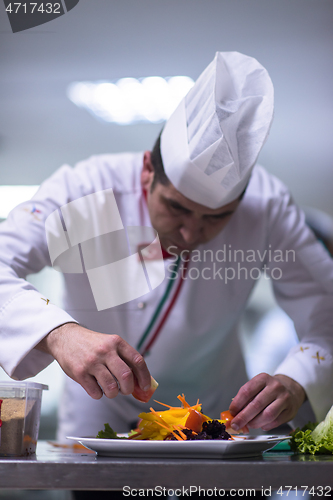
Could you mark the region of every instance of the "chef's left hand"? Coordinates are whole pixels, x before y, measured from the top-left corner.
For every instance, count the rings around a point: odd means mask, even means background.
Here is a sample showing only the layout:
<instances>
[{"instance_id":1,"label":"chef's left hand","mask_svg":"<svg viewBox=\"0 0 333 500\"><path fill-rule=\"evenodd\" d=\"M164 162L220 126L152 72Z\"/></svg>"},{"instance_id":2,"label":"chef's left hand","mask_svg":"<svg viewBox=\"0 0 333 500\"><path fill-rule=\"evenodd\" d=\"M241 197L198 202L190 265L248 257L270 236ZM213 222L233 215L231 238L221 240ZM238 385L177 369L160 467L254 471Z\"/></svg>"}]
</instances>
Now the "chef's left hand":
<instances>
[{"instance_id":1,"label":"chef's left hand","mask_svg":"<svg viewBox=\"0 0 333 500\"><path fill-rule=\"evenodd\" d=\"M245 426L253 428L261 428L266 431L276 427L293 419L302 404L306 398L305 392L301 385L289 377L279 374L272 376L262 373L254 377L241 387L231 404L229 410L234 417L231 425L237 430Z\"/></svg>"}]
</instances>

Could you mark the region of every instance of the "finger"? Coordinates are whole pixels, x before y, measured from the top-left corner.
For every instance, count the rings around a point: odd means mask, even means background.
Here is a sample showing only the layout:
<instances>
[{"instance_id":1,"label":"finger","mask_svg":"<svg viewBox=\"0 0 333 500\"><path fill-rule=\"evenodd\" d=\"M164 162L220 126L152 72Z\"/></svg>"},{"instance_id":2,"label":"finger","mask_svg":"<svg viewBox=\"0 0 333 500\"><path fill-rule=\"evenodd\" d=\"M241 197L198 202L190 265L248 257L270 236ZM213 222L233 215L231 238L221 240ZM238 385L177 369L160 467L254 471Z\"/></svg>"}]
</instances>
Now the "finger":
<instances>
[{"instance_id":1,"label":"finger","mask_svg":"<svg viewBox=\"0 0 333 500\"><path fill-rule=\"evenodd\" d=\"M118 388L119 384L119 388L122 394L127 395L131 394L134 390L134 376L131 368L117 355L114 356L110 356L106 364L109 373L115 381ZM103 374L105 377L106 375L104 372ZM114 388L111 389L114 391Z\"/></svg>"},{"instance_id":2,"label":"finger","mask_svg":"<svg viewBox=\"0 0 333 500\"><path fill-rule=\"evenodd\" d=\"M267 407L275 400L275 395L269 388L265 388L250 401L245 408L242 409L232 421L232 428L239 429L247 425L252 427L251 422Z\"/></svg>"},{"instance_id":3,"label":"finger","mask_svg":"<svg viewBox=\"0 0 333 500\"><path fill-rule=\"evenodd\" d=\"M275 400L270 404L264 408L262 412L256 416L253 420L249 421L248 425L252 428L261 428L264 430L268 430L273 428L277 425L274 424L279 420L281 413L286 411L287 405L285 399L280 399Z\"/></svg>"},{"instance_id":4,"label":"finger","mask_svg":"<svg viewBox=\"0 0 333 500\"><path fill-rule=\"evenodd\" d=\"M90 396L94 399L99 399L103 396L103 392L100 386L99 386L95 377L89 374L85 374L79 379L77 380L73 379L77 382L83 387L88 394Z\"/></svg>"},{"instance_id":5,"label":"finger","mask_svg":"<svg viewBox=\"0 0 333 500\"><path fill-rule=\"evenodd\" d=\"M93 370L92 374L105 395L110 399L114 398L118 395L120 384L118 387L118 383L116 379L110 371L105 365L100 364L96 366Z\"/></svg>"},{"instance_id":6,"label":"finger","mask_svg":"<svg viewBox=\"0 0 333 500\"><path fill-rule=\"evenodd\" d=\"M281 425L285 423L290 421L291 418L287 409L286 409L282 411L276 420L267 425L265 425L261 428L265 431L268 431Z\"/></svg>"},{"instance_id":7,"label":"finger","mask_svg":"<svg viewBox=\"0 0 333 500\"><path fill-rule=\"evenodd\" d=\"M136 378L141 389L145 391L149 390L151 386L151 377L143 356L139 353L131 346L126 342L120 338L117 351L120 357L132 370Z\"/></svg>"},{"instance_id":8,"label":"finger","mask_svg":"<svg viewBox=\"0 0 333 500\"><path fill-rule=\"evenodd\" d=\"M267 383L267 374L259 374L253 378L245 384L240 388L237 394L233 399L230 405L229 410L231 414L235 416L253 400L258 393L263 390Z\"/></svg>"}]
</instances>

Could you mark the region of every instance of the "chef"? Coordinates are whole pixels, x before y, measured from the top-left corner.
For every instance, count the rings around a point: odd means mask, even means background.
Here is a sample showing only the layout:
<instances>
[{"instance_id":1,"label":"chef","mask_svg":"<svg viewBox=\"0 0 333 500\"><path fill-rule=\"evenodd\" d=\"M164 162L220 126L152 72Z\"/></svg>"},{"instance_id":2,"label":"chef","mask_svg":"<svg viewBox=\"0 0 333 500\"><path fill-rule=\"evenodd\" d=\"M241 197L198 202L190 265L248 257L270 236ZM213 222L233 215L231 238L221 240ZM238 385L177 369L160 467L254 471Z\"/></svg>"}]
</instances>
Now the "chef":
<instances>
[{"instance_id":1,"label":"chef","mask_svg":"<svg viewBox=\"0 0 333 500\"><path fill-rule=\"evenodd\" d=\"M273 115L273 86L267 71L255 59L236 52L219 52L207 67L167 122L152 151L95 156L73 167L64 166L42 185L31 201L18 206L1 226L0 249L1 365L13 379L24 379L35 375L55 359L67 375L64 392L59 407L59 439L63 441L69 435L95 435L107 421L117 431L128 431L138 414L149 407L131 396L134 390L144 401L151 393L151 374L159 383L155 399L176 405L176 396L182 392L192 404L199 398L206 414L216 417L230 406L234 429L246 426L268 430L301 416L304 401L308 400L317 419L322 420L333 402L332 352L333 348L333 261L305 224L303 214L294 203L286 187L255 162L268 135ZM237 322L261 273L271 279L277 301L294 322L300 343L290 351L273 376L263 373L248 381L236 333ZM25 280L26 275L52 265L63 272L65 288L63 309L56 306Z\"/></svg>"}]
</instances>

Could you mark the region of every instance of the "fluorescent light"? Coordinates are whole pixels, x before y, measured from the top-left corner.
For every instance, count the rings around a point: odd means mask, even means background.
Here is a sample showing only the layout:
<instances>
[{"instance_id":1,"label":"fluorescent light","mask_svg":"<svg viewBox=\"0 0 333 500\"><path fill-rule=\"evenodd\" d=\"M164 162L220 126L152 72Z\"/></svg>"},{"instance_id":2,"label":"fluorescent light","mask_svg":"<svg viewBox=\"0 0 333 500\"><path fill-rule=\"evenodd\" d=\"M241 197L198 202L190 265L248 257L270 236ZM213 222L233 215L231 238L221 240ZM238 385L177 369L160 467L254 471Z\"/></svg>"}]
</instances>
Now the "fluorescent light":
<instances>
[{"instance_id":1,"label":"fluorescent light","mask_svg":"<svg viewBox=\"0 0 333 500\"><path fill-rule=\"evenodd\" d=\"M90 82L74 82L67 88L67 94L70 100L79 107L85 108L97 117L105 121L125 125L140 122L146 122L155 123L167 120L182 99L194 84L191 78L184 76L177 76L166 78L152 76L140 79L132 78L123 78L115 82L108 81Z\"/></svg>"},{"instance_id":2,"label":"fluorescent light","mask_svg":"<svg viewBox=\"0 0 333 500\"><path fill-rule=\"evenodd\" d=\"M5 219L8 215L11 210L21 203L31 199L33 195L37 192L39 186L35 185L4 185L0 187L0 219Z\"/></svg>"}]
</instances>

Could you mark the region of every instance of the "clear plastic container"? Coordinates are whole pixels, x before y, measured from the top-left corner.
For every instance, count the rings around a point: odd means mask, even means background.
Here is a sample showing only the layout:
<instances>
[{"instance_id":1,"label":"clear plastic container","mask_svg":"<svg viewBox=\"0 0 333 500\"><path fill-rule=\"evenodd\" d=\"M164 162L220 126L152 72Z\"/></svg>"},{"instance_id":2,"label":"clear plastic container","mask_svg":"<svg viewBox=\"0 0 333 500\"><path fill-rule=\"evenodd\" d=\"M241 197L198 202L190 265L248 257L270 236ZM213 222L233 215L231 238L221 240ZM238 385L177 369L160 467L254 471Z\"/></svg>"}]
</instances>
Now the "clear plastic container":
<instances>
[{"instance_id":1,"label":"clear plastic container","mask_svg":"<svg viewBox=\"0 0 333 500\"><path fill-rule=\"evenodd\" d=\"M0 456L26 456L35 453L37 442L40 422L42 391L48 389L48 386L36 383L28 382L10 382L0 382Z\"/></svg>"}]
</instances>

